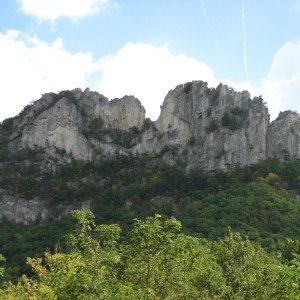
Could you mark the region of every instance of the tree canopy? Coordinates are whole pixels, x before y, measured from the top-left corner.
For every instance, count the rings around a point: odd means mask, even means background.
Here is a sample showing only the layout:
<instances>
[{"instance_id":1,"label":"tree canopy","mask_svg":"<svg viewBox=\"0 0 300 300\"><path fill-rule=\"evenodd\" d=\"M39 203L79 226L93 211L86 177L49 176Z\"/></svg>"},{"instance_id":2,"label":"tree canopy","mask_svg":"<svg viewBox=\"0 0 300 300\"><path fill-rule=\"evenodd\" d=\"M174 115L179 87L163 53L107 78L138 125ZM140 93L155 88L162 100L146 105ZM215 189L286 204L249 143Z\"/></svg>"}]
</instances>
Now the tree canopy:
<instances>
[{"instance_id":1,"label":"tree canopy","mask_svg":"<svg viewBox=\"0 0 300 300\"><path fill-rule=\"evenodd\" d=\"M299 299L300 287L300 256L290 252L290 258L284 263L282 259L270 255L260 246L230 230L225 237L217 241L212 241L187 235L181 232L181 222L174 218L167 218L157 214L143 219L135 219L132 229L127 233L126 237L122 237L120 226L115 224L107 225L96 225L92 211L73 211L72 216L74 224L66 235L66 242L69 249L65 252L45 253L44 259L38 258L28 258L27 262L32 268L35 275L29 278L24 274L16 284L10 283L3 285L0 293L1 299L16 299L20 300L35 299L55 300L82 299L182 299Z\"/></svg>"}]
</instances>

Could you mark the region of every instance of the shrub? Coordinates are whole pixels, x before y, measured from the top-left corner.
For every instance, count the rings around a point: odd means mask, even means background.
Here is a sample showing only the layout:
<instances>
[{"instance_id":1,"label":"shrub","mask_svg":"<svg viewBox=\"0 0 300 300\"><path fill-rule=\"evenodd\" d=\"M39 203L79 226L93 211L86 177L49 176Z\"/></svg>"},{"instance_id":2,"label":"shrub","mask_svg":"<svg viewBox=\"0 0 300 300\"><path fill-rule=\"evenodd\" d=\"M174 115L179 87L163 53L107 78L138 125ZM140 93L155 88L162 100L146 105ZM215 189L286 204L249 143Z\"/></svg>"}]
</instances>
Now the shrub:
<instances>
[{"instance_id":1,"label":"shrub","mask_svg":"<svg viewBox=\"0 0 300 300\"><path fill-rule=\"evenodd\" d=\"M231 113L225 112L222 118L222 125L229 128L229 129L235 131L233 130L237 130L241 128L242 128L243 124L243 120L238 115Z\"/></svg>"},{"instance_id":2,"label":"shrub","mask_svg":"<svg viewBox=\"0 0 300 300\"><path fill-rule=\"evenodd\" d=\"M218 128L218 124L216 120L214 119L210 120L210 121L207 127L206 128L206 132L209 133L213 132L217 130L218 130L219 126Z\"/></svg>"}]
</instances>

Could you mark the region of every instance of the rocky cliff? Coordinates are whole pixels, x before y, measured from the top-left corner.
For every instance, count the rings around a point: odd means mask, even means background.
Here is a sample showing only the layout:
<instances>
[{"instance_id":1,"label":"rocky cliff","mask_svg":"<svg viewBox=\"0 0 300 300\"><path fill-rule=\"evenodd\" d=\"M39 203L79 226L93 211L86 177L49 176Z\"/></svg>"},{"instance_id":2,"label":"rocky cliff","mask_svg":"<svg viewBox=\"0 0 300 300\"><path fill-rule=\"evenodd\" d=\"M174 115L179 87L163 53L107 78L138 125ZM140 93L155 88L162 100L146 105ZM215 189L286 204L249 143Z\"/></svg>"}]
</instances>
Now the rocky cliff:
<instances>
[{"instance_id":1,"label":"rocky cliff","mask_svg":"<svg viewBox=\"0 0 300 300\"><path fill-rule=\"evenodd\" d=\"M298 113L290 111L286 111L280 113L278 117L275 121L271 123L268 129L267 140L267 157L273 157L278 158L282 160L289 158L293 158L300 159L300 116Z\"/></svg>"},{"instance_id":2,"label":"rocky cliff","mask_svg":"<svg viewBox=\"0 0 300 300\"><path fill-rule=\"evenodd\" d=\"M252 100L248 92L237 92L230 88L221 84L215 89L209 89L206 83L200 81L178 86L174 90L169 92L163 104L160 116L156 123L158 130L166 134L168 143L184 146L188 168L202 167L209 170L216 169L223 169L228 166L237 165L248 165L256 162L266 157L266 135L269 123L269 116L268 111L261 98L255 98Z\"/></svg>"},{"instance_id":3,"label":"rocky cliff","mask_svg":"<svg viewBox=\"0 0 300 300\"><path fill-rule=\"evenodd\" d=\"M295 112L282 112L277 119L270 124L268 110L260 96L252 99L247 91L238 92L227 86L222 84L215 88L208 88L207 83L202 81L195 81L178 86L168 93L161 107L161 113L156 123L145 119L145 110L138 99L132 96L126 96L120 99L109 100L96 92L91 92L88 88L84 91L77 89L56 94L52 93L45 94L42 98L24 109L22 113L13 119L7 140L10 151L15 151L28 148L32 149L39 148L44 149L49 156L57 155L58 150L79 159L88 160L98 155L112 155L116 152L126 154L148 153L156 155L160 154L162 159L168 163L173 164L179 161L184 162L188 169L199 167L209 170L222 169L235 165L248 165L273 156L283 160L286 156L299 158L300 116Z\"/></svg>"},{"instance_id":4,"label":"rocky cliff","mask_svg":"<svg viewBox=\"0 0 300 300\"><path fill-rule=\"evenodd\" d=\"M138 99L132 96L126 96L121 99L114 99L110 101L102 95L87 89L83 91L79 89L57 93L49 93L25 108L18 116L4 121L0 127L0 166L7 166L6 154L12 153L22 161L22 153L29 151L39 153L40 160L34 166L44 172L54 172L58 166L70 161L74 158L87 161L119 154L130 155L146 154L153 160L159 160L171 165L182 164L187 170L198 168L209 170L218 170L237 165L243 166L252 164L270 157L275 157L281 160L288 158L300 158L300 117L298 113L289 111L281 113L277 119L270 124L268 110L261 97L251 98L247 91L238 92L225 85L221 84L215 88L208 88L207 83L202 81L195 81L180 85L168 93L161 107L161 112L157 121L153 122L145 117L145 110ZM25 223L50 216L49 212L38 198L25 201L16 195L10 196L3 185L0 195L0 219L12 220L12 216L16 216L15 221ZM22 163L28 167L35 164L30 159L24 158ZM72 205L61 211L71 209Z\"/></svg>"},{"instance_id":5,"label":"rocky cliff","mask_svg":"<svg viewBox=\"0 0 300 300\"><path fill-rule=\"evenodd\" d=\"M38 198L30 199L25 199L8 194L6 190L0 188L0 223L4 221L15 222L13 223L28 225L37 221L48 218L59 218L65 216L70 212L75 209L83 210L84 209L90 209L91 201L86 201L79 203L73 204L62 204L58 205L55 209L51 209L46 207L45 203Z\"/></svg>"},{"instance_id":6,"label":"rocky cliff","mask_svg":"<svg viewBox=\"0 0 300 300\"><path fill-rule=\"evenodd\" d=\"M33 149L37 147L42 148L49 154L53 153L53 149L58 149L62 150L78 159L90 160L94 153L93 144L93 137L97 136L100 137L100 129L112 129L127 130L133 127L141 127L145 118L145 110L137 99L132 96L126 96L121 99L115 99L111 101L96 92L90 92L88 88L83 92L79 89L62 92L58 94L51 93L43 95L42 98L26 108L14 121L12 130L13 132L10 137L9 148L13 151L29 148ZM107 147L111 150L115 150L115 147Z\"/></svg>"}]
</instances>

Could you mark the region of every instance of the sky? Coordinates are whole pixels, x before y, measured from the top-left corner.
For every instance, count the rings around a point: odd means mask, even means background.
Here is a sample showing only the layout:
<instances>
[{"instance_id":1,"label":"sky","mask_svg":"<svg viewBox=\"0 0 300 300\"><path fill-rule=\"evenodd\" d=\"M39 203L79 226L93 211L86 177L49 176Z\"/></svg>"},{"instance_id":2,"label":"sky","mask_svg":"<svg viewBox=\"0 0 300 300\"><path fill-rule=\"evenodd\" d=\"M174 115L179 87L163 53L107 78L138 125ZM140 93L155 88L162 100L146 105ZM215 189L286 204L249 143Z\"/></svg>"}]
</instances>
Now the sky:
<instances>
[{"instance_id":1,"label":"sky","mask_svg":"<svg viewBox=\"0 0 300 300\"><path fill-rule=\"evenodd\" d=\"M239 91L248 90L252 97L261 95L267 104L272 121L280 111L293 110L300 112L300 0L121 0L1 0L0 6L0 121L16 115L27 105L40 98L44 93L88 87L92 90L97 91L110 99L119 98L125 95L134 95L141 101L146 110L146 115L155 121L158 117L161 105L168 91L181 84L194 80L202 80L208 82L209 87L215 87L221 82Z\"/></svg>"}]
</instances>

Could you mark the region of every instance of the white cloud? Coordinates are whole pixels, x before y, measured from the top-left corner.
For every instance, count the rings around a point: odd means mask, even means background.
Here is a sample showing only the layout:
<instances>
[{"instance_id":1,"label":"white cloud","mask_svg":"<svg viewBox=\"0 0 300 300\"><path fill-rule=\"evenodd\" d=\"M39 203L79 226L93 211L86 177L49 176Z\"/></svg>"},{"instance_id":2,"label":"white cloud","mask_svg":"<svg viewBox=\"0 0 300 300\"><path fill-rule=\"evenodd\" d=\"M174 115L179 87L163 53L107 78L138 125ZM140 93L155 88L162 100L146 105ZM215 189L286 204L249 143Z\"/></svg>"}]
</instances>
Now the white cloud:
<instances>
[{"instance_id":1,"label":"white cloud","mask_svg":"<svg viewBox=\"0 0 300 300\"><path fill-rule=\"evenodd\" d=\"M262 95L262 96L268 107L271 119L275 119L280 111L287 110L296 110L300 113L300 40L292 42L288 42L279 49L274 56L272 63L266 78L262 79L260 84L255 86L249 82L234 82L228 79L216 79L211 68L204 63L194 58L189 57L183 54L174 55L169 51L167 46L161 47L140 43L135 44L131 43L127 44L114 55L103 60L100 64L103 74L99 89L101 93L111 98L116 97L121 97L125 94L131 94L140 99L146 109L147 115L153 120L157 118L159 114L161 104L167 92L179 84L194 80L203 80L208 82L210 86L216 86L220 81L234 88L238 91L247 90L254 96Z\"/></svg>"},{"instance_id":2,"label":"white cloud","mask_svg":"<svg viewBox=\"0 0 300 300\"><path fill-rule=\"evenodd\" d=\"M300 41L288 42L279 49L275 55L267 77L263 80L259 86L254 86L249 82L233 82L228 79L216 79L210 67L197 59L181 54L175 55L170 52L167 46L159 47L142 43L128 43L115 54L94 62L91 53L71 53L64 48L62 39L58 38L51 44L41 40L35 36L27 36L18 31L12 30L0 34L0 80L1 84L0 121L7 117L16 115L26 105L31 101L40 98L43 93L63 90L89 86L110 98L121 97L125 95L135 95L143 104L149 117L154 120L158 117L161 105L168 91L175 88L179 84L194 80L203 80L208 82L209 86L217 86L220 81L238 90L249 90L252 96L262 95L268 106L272 119L276 118L279 111L290 109L300 111ZM102 74L100 82L96 87L90 79L94 80Z\"/></svg>"},{"instance_id":3,"label":"white cloud","mask_svg":"<svg viewBox=\"0 0 300 300\"><path fill-rule=\"evenodd\" d=\"M66 17L74 19L80 18L85 16L103 11L110 0L17 0L19 10L26 14L32 15L41 20L48 20L53 21L61 17Z\"/></svg>"},{"instance_id":4,"label":"white cloud","mask_svg":"<svg viewBox=\"0 0 300 300\"><path fill-rule=\"evenodd\" d=\"M204 63L194 58L189 57L184 54L172 55L166 46L160 47L142 43L128 43L114 55L103 60L100 63L103 75L101 80L99 89L101 93L111 98L117 97L121 97L126 94L134 95L141 101L145 108L147 116L154 120L158 117L160 111L160 107L167 92L179 84L194 80L205 80L211 85L217 85L218 83L215 78L211 69Z\"/></svg>"},{"instance_id":5,"label":"white cloud","mask_svg":"<svg viewBox=\"0 0 300 300\"><path fill-rule=\"evenodd\" d=\"M88 85L87 81L87 77L97 71L97 66L93 63L92 54L75 53L71 53L64 49L62 40L58 38L51 45L33 36L24 36L19 31L11 30L4 33L0 33L0 75L1 89L0 112L0 120L17 114L26 105L31 101L40 98L41 94L47 92L56 92L60 90L71 89L78 87L84 88Z\"/></svg>"},{"instance_id":6,"label":"white cloud","mask_svg":"<svg viewBox=\"0 0 300 300\"><path fill-rule=\"evenodd\" d=\"M268 103L268 107L272 118L276 118L279 111L288 110L295 110L300 112L300 40L297 41L285 43L276 53L273 59L267 78L263 79L261 89L262 96Z\"/></svg>"}]
</instances>

